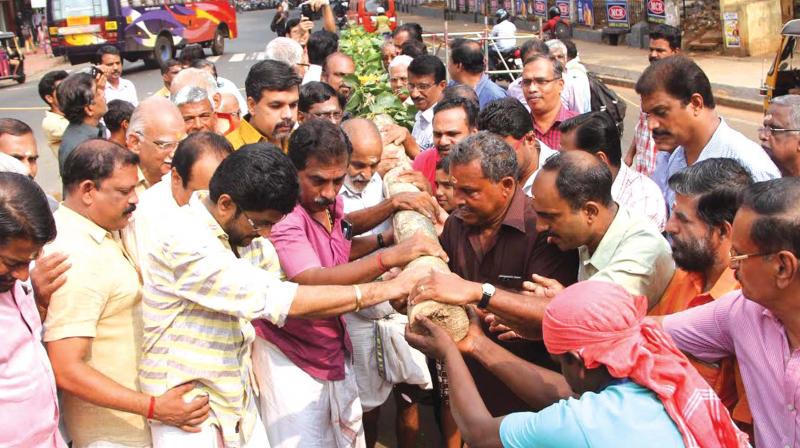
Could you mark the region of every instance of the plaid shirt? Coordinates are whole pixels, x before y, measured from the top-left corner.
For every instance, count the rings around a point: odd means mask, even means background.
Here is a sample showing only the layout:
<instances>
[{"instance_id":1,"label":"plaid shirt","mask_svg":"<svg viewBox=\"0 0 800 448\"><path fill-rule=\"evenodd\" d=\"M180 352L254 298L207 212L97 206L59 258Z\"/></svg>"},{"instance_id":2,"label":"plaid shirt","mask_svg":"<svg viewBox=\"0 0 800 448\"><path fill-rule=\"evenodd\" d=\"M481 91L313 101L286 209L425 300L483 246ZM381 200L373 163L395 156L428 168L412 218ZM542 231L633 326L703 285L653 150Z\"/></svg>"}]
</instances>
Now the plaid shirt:
<instances>
[{"instance_id":1,"label":"plaid shirt","mask_svg":"<svg viewBox=\"0 0 800 448\"><path fill-rule=\"evenodd\" d=\"M635 128L634 141L636 152L633 163L633 168L638 172L651 177L656 167L656 158L657 150L647 123L647 114L641 111L639 119Z\"/></svg>"},{"instance_id":2,"label":"plaid shirt","mask_svg":"<svg viewBox=\"0 0 800 448\"><path fill-rule=\"evenodd\" d=\"M544 144L553 149L560 150L560 139L561 133L558 126L564 121L579 114L570 110L560 102L559 105L560 109L555 121L550 128L546 130L542 130L536 122L535 116L533 117L534 125L534 131L537 138Z\"/></svg>"}]
</instances>

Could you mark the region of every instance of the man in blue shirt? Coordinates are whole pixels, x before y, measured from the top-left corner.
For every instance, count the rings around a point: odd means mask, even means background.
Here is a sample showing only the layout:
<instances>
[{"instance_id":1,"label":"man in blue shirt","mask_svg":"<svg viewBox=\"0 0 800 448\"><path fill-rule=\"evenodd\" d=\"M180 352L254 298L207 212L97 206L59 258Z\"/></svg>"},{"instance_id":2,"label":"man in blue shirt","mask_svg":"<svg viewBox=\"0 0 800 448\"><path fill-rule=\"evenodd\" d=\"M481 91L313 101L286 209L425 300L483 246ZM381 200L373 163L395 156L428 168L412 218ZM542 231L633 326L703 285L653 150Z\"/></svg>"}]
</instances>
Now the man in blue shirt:
<instances>
[{"instance_id":1,"label":"man in blue shirt","mask_svg":"<svg viewBox=\"0 0 800 448\"><path fill-rule=\"evenodd\" d=\"M493 82L485 73L484 53L482 47L478 42L457 37L451 44L450 60L448 62L448 71L455 83L467 85L475 89L481 110L492 101L508 96L506 91Z\"/></svg>"},{"instance_id":2,"label":"man in blue shirt","mask_svg":"<svg viewBox=\"0 0 800 448\"><path fill-rule=\"evenodd\" d=\"M632 297L622 286L598 281L576 283L561 292L547 305L542 325L544 342L548 350L561 365L562 376L514 357L484 336L474 315L468 335L456 345L445 331L425 318L420 318L405 331L408 342L428 355L444 361L447 370L451 410L465 442L472 447L498 446L511 447L652 447L716 446L747 447L747 437L736 428L719 399L654 320L646 319L647 301L644 296ZM541 412L524 412L496 417L488 413L458 350L474 356L534 408ZM494 291L484 289L483 306L491 300ZM411 300L426 283L423 279L412 291Z\"/></svg>"}]
</instances>

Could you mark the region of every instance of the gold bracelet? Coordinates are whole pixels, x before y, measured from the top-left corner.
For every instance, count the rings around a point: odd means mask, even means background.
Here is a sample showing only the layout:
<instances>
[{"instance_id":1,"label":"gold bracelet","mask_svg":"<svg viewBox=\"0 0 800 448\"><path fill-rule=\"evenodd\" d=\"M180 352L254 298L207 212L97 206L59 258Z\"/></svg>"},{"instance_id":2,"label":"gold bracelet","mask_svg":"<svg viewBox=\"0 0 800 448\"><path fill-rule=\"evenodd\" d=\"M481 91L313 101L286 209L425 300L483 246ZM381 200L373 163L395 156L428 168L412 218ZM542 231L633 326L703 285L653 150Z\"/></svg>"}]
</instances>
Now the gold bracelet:
<instances>
[{"instance_id":1,"label":"gold bracelet","mask_svg":"<svg viewBox=\"0 0 800 448\"><path fill-rule=\"evenodd\" d=\"M358 285L354 284L353 286L355 291L356 300L355 302L356 304L354 312L358 312L361 308L362 293L360 288Z\"/></svg>"}]
</instances>

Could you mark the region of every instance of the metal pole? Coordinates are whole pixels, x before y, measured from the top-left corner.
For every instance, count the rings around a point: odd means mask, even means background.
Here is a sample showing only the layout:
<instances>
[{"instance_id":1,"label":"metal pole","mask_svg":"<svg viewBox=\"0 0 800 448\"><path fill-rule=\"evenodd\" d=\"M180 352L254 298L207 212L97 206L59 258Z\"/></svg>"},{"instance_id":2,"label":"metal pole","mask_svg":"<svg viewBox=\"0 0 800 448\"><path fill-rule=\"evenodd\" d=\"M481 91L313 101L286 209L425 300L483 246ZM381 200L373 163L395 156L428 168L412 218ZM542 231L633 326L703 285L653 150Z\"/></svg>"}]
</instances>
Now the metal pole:
<instances>
[{"instance_id":1,"label":"metal pole","mask_svg":"<svg viewBox=\"0 0 800 448\"><path fill-rule=\"evenodd\" d=\"M446 66L449 62L449 56L448 33L448 21L444 21L444 36L445 58L445 64ZM449 70L446 70L446 74L448 75L446 77L448 85L450 82L450 75Z\"/></svg>"}]
</instances>

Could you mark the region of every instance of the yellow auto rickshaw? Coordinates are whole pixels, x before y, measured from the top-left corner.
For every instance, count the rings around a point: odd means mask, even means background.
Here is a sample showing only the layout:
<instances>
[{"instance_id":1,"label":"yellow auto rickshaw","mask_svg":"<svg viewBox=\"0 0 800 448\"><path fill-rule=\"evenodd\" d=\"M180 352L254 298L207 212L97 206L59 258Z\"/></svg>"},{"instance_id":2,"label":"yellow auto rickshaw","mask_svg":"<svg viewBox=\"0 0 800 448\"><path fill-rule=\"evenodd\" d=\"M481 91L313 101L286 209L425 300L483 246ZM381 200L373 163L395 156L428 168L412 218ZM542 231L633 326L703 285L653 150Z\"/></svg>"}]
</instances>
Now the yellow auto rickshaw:
<instances>
[{"instance_id":1,"label":"yellow auto rickshaw","mask_svg":"<svg viewBox=\"0 0 800 448\"><path fill-rule=\"evenodd\" d=\"M773 63L766 77L760 93L765 97L764 104L765 111L772 98L788 94L800 94L800 18L785 23L781 31L782 41Z\"/></svg>"}]
</instances>

